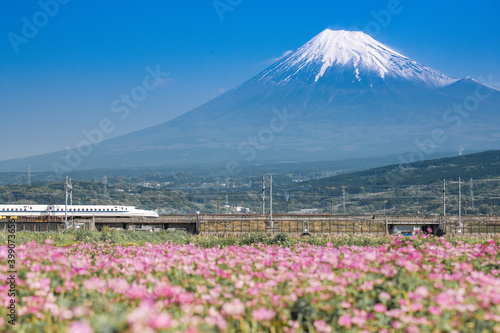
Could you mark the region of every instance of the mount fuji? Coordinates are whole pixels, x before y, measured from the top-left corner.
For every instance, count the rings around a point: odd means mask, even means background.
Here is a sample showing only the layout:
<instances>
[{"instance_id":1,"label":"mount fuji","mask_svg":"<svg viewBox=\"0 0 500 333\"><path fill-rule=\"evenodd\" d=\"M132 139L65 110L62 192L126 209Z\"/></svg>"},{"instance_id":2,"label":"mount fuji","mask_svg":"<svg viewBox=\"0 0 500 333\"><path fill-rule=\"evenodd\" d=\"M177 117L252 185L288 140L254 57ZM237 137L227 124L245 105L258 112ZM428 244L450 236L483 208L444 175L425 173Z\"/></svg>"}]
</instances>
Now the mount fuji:
<instances>
[{"instance_id":1,"label":"mount fuji","mask_svg":"<svg viewBox=\"0 0 500 333\"><path fill-rule=\"evenodd\" d=\"M257 77L257 81L271 82L279 86L287 83L295 79L299 79L303 82L314 83L321 79L337 85L352 82L368 84L380 84L392 81L398 81L418 85L424 85L430 87L442 87L458 81L457 80L418 63L400 54L370 37L362 32L342 31L334 31L327 29L284 59L276 63Z\"/></svg>"},{"instance_id":2,"label":"mount fuji","mask_svg":"<svg viewBox=\"0 0 500 333\"><path fill-rule=\"evenodd\" d=\"M361 32L345 31L334 31L327 29L253 78L220 96L168 122L102 142L76 166L71 166L66 151L27 158L0 162L0 170L13 170L31 164L32 169L64 171L73 169L106 168L165 165L172 164L225 163L235 169L239 164L284 161L310 161L383 156L412 153L422 159L433 153L456 151L475 151L500 148L500 91L471 78L453 78L408 58Z\"/></svg>"}]
</instances>

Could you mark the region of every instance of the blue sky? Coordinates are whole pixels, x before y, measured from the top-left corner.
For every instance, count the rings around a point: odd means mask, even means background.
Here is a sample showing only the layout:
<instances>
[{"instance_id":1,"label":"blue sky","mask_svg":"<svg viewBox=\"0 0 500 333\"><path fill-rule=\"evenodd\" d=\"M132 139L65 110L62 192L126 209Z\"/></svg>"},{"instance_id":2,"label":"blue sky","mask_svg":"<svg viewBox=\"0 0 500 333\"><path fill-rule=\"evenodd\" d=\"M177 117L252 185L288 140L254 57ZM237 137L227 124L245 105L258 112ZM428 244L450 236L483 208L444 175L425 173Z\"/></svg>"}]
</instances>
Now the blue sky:
<instances>
[{"instance_id":1,"label":"blue sky","mask_svg":"<svg viewBox=\"0 0 500 333\"><path fill-rule=\"evenodd\" d=\"M111 119L115 126L106 139L167 121L211 99L256 75L286 51L295 49L325 29L363 30L399 52L421 63L455 77L492 77L494 82L500 82L500 5L499 1L443 1L411 0L360 1L352 2L328 0L290 1L232 0L163 1L155 0L143 2L123 0L119 2L60 0L54 5L56 0L26 1L4 0L0 5L0 105L2 132L0 139L0 160L50 152L73 147L84 138L83 131L98 128L101 119ZM122 120L111 109L112 102L141 85L148 74L147 67L157 68L168 74L160 86L147 92L147 96ZM29 30L29 25L34 23L37 31ZM51 15L43 14L43 6Z\"/></svg>"}]
</instances>

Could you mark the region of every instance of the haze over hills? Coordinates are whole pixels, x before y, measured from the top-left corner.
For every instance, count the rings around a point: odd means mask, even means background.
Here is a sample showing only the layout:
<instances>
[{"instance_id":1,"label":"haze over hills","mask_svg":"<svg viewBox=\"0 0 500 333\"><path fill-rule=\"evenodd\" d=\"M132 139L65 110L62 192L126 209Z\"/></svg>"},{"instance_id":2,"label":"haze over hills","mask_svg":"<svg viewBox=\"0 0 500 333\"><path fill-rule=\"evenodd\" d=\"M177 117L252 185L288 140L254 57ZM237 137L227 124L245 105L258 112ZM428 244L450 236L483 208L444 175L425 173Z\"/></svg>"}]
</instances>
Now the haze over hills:
<instances>
[{"instance_id":1,"label":"haze over hills","mask_svg":"<svg viewBox=\"0 0 500 333\"><path fill-rule=\"evenodd\" d=\"M92 147L92 152L87 156L69 156L80 153L66 151L21 159L0 162L0 171L25 169L28 163L35 170L53 170L63 173L76 169L115 168L135 166L176 165L207 163L227 163L225 174L237 173L241 164L284 161L320 161L402 154L402 160L423 159L439 152L477 151L498 148L500 141L500 92L471 78L453 78L406 57L361 32L335 31L327 29L250 80L201 106L165 123L106 141Z\"/></svg>"}]
</instances>

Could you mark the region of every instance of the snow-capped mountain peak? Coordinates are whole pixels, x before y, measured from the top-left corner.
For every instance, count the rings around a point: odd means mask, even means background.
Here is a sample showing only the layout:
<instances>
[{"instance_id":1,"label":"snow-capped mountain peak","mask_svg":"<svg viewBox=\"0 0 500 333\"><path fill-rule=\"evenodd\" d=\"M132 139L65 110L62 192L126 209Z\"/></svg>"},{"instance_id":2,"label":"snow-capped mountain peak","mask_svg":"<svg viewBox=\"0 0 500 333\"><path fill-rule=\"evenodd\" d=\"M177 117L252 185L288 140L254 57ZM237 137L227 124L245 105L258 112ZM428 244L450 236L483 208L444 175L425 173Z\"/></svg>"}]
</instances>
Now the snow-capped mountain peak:
<instances>
[{"instance_id":1,"label":"snow-capped mountain peak","mask_svg":"<svg viewBox=\"0 0 500 333\"><path fill-rule=\"evenodd\" d=\"M457 79L450 77L431 68L424 66L384 45L361 31L346 31L342 30L334 31L326 29L301 47L271 66L257 77L258 81L269 82L279 85L285 84L294 79L309 82L317 82L326 77L357 82L376 79L380 80L395 79L407 81L417 85L423 84L432 87L442 87L457 81Z\"/></svg>"}]
</instances>

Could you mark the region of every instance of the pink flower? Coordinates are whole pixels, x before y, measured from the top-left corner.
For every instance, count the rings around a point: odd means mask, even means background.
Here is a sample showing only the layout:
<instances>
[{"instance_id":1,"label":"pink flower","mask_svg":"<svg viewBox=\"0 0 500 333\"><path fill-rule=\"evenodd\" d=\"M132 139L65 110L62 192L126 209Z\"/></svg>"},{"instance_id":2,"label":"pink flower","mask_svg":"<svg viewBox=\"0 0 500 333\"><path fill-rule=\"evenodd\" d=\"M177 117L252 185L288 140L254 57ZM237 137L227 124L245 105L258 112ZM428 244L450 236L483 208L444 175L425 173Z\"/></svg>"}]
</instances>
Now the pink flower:
<instances>
[{"instance_id":1,"label":"pink flower","mask_svg":"<svg viewBox=\"0 0 500 333\"><path fill-rule=\"evenodd\" d=\"M252 312L252 317L256 320L261 320L263 321L272 319L275 315L275 312L272 310L268 310L267 308L261 307L262 308L254 309Z\"/></svg>"},{"instance_id":2,"label":"pink flower","mask_svg":"<svg viewBox=\"0 0 500 333\"><path fill-rule=\"evenodd\" d=\"M393 321L391 324L393 328L397 330L398 329L402 328L403 324L401 322L397 321Z\"/></svg>"},{"instance_id":3,"label":"pink flower","mask_svg":"<svg viewBox=\"0 0 500 333\"><path fill-rule=\"evenodd\" d=\"M379 296L381 299L390 300L391 298L390 294L384 291L382 291L379 295Z\"/></svg>"},{"instance_id":4,"label":"pink flower","mask_svg":"<svg viewBox=\"0 0 500 333\"><path fill-rule=\"evenodd\" d=\"M419 295L419 296L423 298L427 298L429 296L429 292L428 291L425 287L421 286L419 286L418 288L417 286L415 293Z\"/></svg>"},{"instance_id":5,"label":"pink flower","mask_svg":"<svg viewBox=\"0 0 500 333\"><path fill-rule=\"evenodd\" d=\"M428 308L429 313L436 316L440 316L442 313L441 309L439 307L435 306L429 306L429 310Z\"/></svg>"},{"instance_id":6,"label":"pink flower","mask_svg":"<svg viewBox=\"0 0 500 333\"><path fill-rule=\"evenodd\" d=\"M384 305L380 303L376 303L374 307L374 311L379 313L383 313L387 311L387 307Z\"/></svg>"},{"instance_id":7,"label":"pink flower","mask_svg":"<svg viewBox=\"0 0 500 333\"><path fill-rule=\"evenodd\" d=\"M331 328L324 320L315 320L313 324L314 328L315 328L316 332L323 333L327 333L331 332L332 329Z\"/></svg>"},{"instance_id":8,"label":"pink flower","mask_svg":"<svg viewBox=\"0 0 500 333\"><path fill-rule=\"evenodd\" d=\"M83 321L73 321L70 326L67 332L68 333L94 333L94 331L90 325L87 322Z\"/></svg>"},{"instance_id":9,"label":"pink flower","mask_svg":"<svg viewBox=\"0 0 500 333\"><path fill-rule=\"evenodd\" d=\"M346 301L342 301L341 306L343 308L351 308L351 304L350 303Z\"/></svg>"},{"instance_id":10,"label":"pink flower","mask_svg":"<svg viewBox=\"0 0 500 333\"><path fill-rule=\"evenodd\" d=\"M150 317L148 323L149 326L156 329L167 329L171 328L172 324L172 319L169 313L161 313L161 314L154 316Z\"/></svg>"},{"instance_id":11,"label":"pink flower","mask_svg":"<svg viewBox=\"0 0 500 333\"><path fill-rule=\"evenodd\" d=\"M347 328L351 328L351 317L349 315L345 314L339 318L338 323L341 326L345 326Z\"/></svg>"},{"instance_id":12,"label":"pink flower","mask_svg":"<svg viewBox=\"0 0 500 333\"><path fill-rule=\"evenodd\" d=\"M413 325L411 326L409 326L406 330L405 332L412 333L420 333L420 331L418 327Z\"/></svg>"},{"instance_id":13,"label":"pink flower","mask_svg":"<svg viewBox=\"0 0 500 333\"><path fill-rule=\"evenodd\" d=\"M411 309L413 312L417 312L423 310L424 306L423 307L422 303L411 303Z\"/></svg>"},{"instance_id":14,"label":"pink flower","mask_svg":"<svg viewBox=\"0 0 500 333\"><path fill-rule=\"evenodd\" d=\"M105 290L106 282L98 277L91 277L90 279L86 280L83 281L83 285L85 289L89 291L96 290Z\"/></svg>"},{"instance_id":15,"label":"pink flower","mask_svg":"<svg viewBox=\"0 0 500 333\"><path fill-rule=\"evenodd\" d=\"M230 316L236 319L237 318L241 316L245 311L245 307L243 303L242 303L240 299L234 298L231 302L227 303L225 303L222 307L222 313L226 315Z\"/></svg>"}]
</instances>

